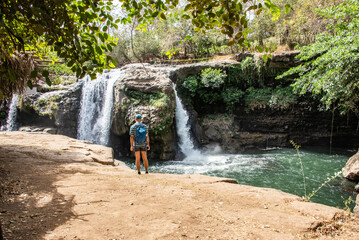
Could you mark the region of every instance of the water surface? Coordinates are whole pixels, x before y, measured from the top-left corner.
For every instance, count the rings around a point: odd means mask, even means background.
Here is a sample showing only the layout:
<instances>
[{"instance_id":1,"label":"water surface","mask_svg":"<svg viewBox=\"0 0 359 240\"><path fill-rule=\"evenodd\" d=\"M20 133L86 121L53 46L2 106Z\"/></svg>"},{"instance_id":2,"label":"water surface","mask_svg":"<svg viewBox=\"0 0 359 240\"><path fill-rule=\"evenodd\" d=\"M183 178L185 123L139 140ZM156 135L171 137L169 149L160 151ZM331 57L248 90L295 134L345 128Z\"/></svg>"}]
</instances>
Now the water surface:
<instances>
[{"instance_id":1,"label":"water surface","mask_svg":"<svg viewBox=\"0 0 359 240\"><path fill-rule=\"evenodd\" d=\"M181 161L150 161L150 172L156 172L178 174L199 174L236 179L240 184L277 189L300 196L305 196L300 160L295 149L278 149L276 150L255 152L244 154L222 154L217 152L197 154L196 156L190 156ZM308 194L319 187L329 178L342 169L353 152L343 151L337 151L332 154L327 153L327 150L319 149L300 149L300 155L303 163L307 193ZM355 201L355 196L352 190L355 184L341 177L339 177L326 184L311 200L315 202L337 207L345 207L344 201L351 196ZM134 160L126 160L126 164L135 170ZM355 205L351 203L351 209Z\"/></svg>"}]
</instances>

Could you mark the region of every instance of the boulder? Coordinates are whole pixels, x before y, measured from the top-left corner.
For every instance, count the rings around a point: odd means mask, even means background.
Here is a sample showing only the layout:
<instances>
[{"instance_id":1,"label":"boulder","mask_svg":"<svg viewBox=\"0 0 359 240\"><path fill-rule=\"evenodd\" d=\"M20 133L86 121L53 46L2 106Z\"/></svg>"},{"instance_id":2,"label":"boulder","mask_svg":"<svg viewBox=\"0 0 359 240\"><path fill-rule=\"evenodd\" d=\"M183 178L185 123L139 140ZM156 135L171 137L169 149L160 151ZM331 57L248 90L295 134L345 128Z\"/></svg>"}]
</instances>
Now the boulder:
<instances>
[{"instance_id":1,"label":"boulder","mask_svg":"<svg viewBox=\"0 0 359 240\"><path fill-rule=\"evenodd\" d=\"M348 179L354 181L359 182L359 152L358 152L350 158L346 164L346 165L343 170L343 176Z\"/></svg>"},{"instance_id":2,"label":"boulder","mask_svg":"<svg viewBox=\"0 0 359 240\"><path fill-rule=\"evenodd\" d=\"M136 122L134 120L136 114L141 114L144 122L149 128L151 147L150 158L166 160L174 158L176 146L176 133L174 125L175 105L175 97L172 82L162 71L147 64L131 64L122 68L122 75L116 82L114 86L114 109L111 130L113 134L119 138L120 143L122 149L118 150L124 155L129 155L129 130L131 125Z\"/></svg>"}]
</instances>

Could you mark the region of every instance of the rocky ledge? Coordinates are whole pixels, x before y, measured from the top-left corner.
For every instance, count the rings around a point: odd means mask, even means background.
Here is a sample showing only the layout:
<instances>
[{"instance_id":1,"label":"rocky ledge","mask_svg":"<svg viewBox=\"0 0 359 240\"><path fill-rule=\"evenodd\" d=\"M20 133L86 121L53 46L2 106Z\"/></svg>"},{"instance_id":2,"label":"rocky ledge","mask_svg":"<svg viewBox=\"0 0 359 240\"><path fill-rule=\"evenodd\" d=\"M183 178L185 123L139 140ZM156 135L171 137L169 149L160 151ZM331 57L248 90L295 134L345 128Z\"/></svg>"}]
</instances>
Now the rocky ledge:
<instances>
[{"instance_id":1,"label":"rocky ledge","mask_svg":"<svg viewBox=\"0 0 359 240\"><path fill-rule=\"evenodd\" d=\"M354 239L358 236L359 222L340 209L303 201L299 197L276 190L234 184L227 179L197 175L174 175L155 173L139 175L120 162L115 161L117 166L110 166L96 163L102 161L113 164L111 150L105 147L92 144L58 135L13 132L0 134L0 142L1 224L5 239L104 239L200 239Z\"/></svg>"}]
</instances>

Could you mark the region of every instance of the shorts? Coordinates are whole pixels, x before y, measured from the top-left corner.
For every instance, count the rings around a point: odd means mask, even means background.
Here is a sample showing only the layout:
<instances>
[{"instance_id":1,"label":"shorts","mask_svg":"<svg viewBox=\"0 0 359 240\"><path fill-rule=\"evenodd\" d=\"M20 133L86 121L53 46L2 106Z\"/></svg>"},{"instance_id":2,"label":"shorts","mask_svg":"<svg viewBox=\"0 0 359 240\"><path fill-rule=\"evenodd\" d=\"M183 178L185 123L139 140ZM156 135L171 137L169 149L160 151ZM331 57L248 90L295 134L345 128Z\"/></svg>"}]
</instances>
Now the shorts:
<instances>
[{"instance_id":1,"label":"shorts","mask_svg":"<svg viewBox=\"0 0 359 240\"><path fill-rule=\"evenodd\" d=\"M134 146L134 151L137 152L147 151L147 147L145 146Z\"/></svg>"}]
</instances>

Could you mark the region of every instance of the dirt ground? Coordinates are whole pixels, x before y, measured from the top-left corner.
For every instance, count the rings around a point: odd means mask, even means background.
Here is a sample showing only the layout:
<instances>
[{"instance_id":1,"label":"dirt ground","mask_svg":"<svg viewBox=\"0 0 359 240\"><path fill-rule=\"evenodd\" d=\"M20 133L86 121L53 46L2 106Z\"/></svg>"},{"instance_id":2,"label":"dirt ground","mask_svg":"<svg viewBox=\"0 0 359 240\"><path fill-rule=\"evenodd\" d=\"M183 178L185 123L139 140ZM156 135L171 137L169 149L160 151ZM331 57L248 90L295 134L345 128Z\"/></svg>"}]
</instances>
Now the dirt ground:
<instances>
[{"instance_id":1,"label":"dirt ground","mask_svg":"<svg viewBox=\"0 0 359 240\"><path fill-rule=\"evenodd\" d=\"M339 209L302 201L299 197L276 190L234 184L232 180L198 175L174 175L155 173L138 175L136 171L130 169L120 162L115 160L117 166L105 165L97 162L110 163L111 149L58 135L13 132L0 134L0 172L1 188L0 217L4 239L91 239L241 239L359 239L359 221Z\"/></svg>"}]
</instances>

